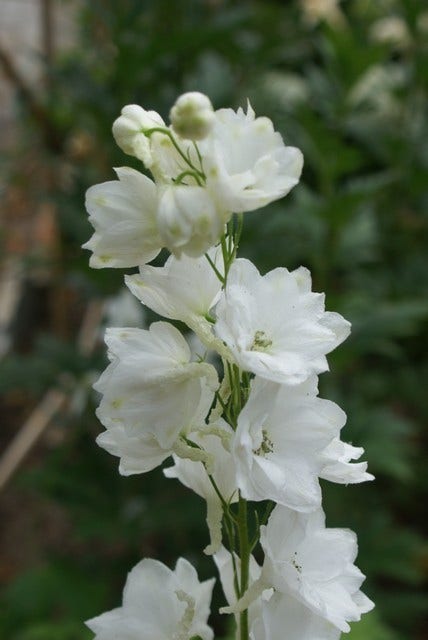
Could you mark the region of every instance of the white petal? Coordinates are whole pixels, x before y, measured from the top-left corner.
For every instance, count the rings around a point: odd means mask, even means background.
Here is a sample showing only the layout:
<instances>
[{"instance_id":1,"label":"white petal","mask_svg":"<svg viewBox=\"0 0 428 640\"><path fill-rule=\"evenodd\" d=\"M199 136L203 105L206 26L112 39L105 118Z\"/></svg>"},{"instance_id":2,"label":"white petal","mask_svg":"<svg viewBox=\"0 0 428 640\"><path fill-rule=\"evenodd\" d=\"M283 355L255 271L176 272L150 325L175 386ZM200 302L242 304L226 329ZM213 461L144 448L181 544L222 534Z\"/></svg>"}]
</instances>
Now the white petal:
<instances>
[{"instance_id":1,"label":"white petal","mask_svg":"<svg viewBox=\"0 0 428 640\"><path fill-rule=\"evenodd\" d=\"M358 460L364 452L364 449L360 447L354 447L351 445L343 442L336 437L326 448L322 453L325 460L325 465L322 470L320 477L331 481L345 484L358 483L374 479L373 475L367 472L367 462L355 463L351 463L351 460Z\"/></svg>"},{"instance_id":2,"label":"white petal","mask_svg":"<svg viewBox=\"0 0 428 640\"><path fill-rule=\"evenodd\" d=\"M291 596L275 593L268 601L262 603L262 612L260 616L255 622L250 634L251 640L281 640L285 639L290 640L339 640L341 633L336 627L313 612Z\"/></svg>"},{"instance_id":3,"label":"white petal","mask_svg":"<svg viewBox=\"0 0 428 640\"><path fill-rule=\"evenodd\" d=\"M130 168L124 167L116 170L119 180L100 184L89 188L86 194L86 205L89 215L89 219L95 229L95 233L84 246L94 252L89 261L93 268L111 267L130 267L151 261L160 251L162 244L156 225L157 195L156 186L149 178Z\"/></svg>"},{"instance_id":4,"label":"white petal","mask_svg":"<svg viewBox=\"0 0 428 640\"><path fill-rule=\"evenodd\" d=\"M121 475L127 476L135 474L144 473L150 471L160 465L171 453L170 449L165 450L161 448L157 440L151 435L140 434L131 437L126 431L122 425L113 423L109 428L98 436L96 440L97 444L113 455L120 457L119 471Z\"/></svg>"},{"instance_id":5,"label":"white petal","mask_svg":"<svg viewBox=\"0 0 428 640\"><path fill-rule=\"evenodd\" d=\"M163 267L141 266L139 275L125 276L125 282L134 295L144 304L160 315L172 319L194 323L199 319L205 317L217 300L221 289L221 283L209 263L206 257L193 258L183 255L178 259L171 254ZM220 249L212 249L207 253L219 271L223 271L222 255Z\"/></svg>"},{"instance_id":6,"label":"white petal","mask_svg":"<svg viewBox=\"0 0 428 640\"><path fill-rule=\"evenodd\" d=\"M192 257L199 257L218 242L223 232L225 223L231 214L219 213L215 204L207 190L201 186L182 185L165 187L160 198L158 212L158 229L164 245L178 257L183 253Z\"/></svg>"}]
</instances>

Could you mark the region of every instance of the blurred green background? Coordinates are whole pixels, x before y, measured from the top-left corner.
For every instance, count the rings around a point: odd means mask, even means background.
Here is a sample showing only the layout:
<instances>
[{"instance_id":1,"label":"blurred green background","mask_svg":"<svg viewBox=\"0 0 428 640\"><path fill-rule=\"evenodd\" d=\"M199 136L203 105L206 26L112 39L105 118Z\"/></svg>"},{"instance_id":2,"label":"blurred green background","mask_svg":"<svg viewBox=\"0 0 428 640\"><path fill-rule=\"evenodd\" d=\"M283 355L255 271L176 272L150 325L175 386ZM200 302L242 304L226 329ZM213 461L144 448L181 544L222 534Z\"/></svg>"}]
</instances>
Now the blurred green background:
<instances>
[{"instance_id":1,"label":"blurred green background","mask_svg":"<svg viewBox=\"0 0 428 640\"><path fill-rule=\"evenodd\" d=\"M265 0L195 0L173 3L163 0L83 0L76 5L73 41L66 50L54 49L47 12L42 80L30 90L19 76L13 56L0 49L1 71L14 89L19 126L0 163L2 186L1 274L12 273L14 299L7 323L2 328L5 345L0 358L1 448L5 451L47 392L59 389L61 401L49 420L49 396L41 414L43 433L0 491L0 637L10 640L80 640L92 637L81 622L119 604L126 573L142 556L156 557L172 566L179 555L191 559L204 579L214 574L214 566L201 552L207 541L203 503L176 482L164 479L161 470L129 478L119 477L116 460L93 443L101 428L94 415L96 400L89 387L105 364L102 324L141 322L138 310L123 296L105 304L122 290L123 270L89 270L88 253L79 248L92 234L83 205L85 190L94 183L112 179L112 167L134 162L114 145L110 126L124 104L137 103L166 117L178 93L195 89L209 94L216 108L244 106L248 97L258 115L269 115L288 143L300 147L306 159L302 182L287 198L258 213L246 214L241 256L251 257L263 272L278 266L311 268L315 290L327 292L327 309L341 312L354 325L351 337L330 357L331 373L321 376L321 395L337 401L349 414L342 438L363 447L376 483L346 487L323 483L328 525L354 528L360 539L359 567L368 575L364 589L378 607L351 630L350 640L427 640L428 604L427 484L428 202L428 8L426 0L311 0L288 2ZM214 615L212 620L219 637L227 634L225 619ZM68 4L59 1L43 2L45 12ZM215 605L222 601L218 586Z\"/></svg>"}]
</instances>

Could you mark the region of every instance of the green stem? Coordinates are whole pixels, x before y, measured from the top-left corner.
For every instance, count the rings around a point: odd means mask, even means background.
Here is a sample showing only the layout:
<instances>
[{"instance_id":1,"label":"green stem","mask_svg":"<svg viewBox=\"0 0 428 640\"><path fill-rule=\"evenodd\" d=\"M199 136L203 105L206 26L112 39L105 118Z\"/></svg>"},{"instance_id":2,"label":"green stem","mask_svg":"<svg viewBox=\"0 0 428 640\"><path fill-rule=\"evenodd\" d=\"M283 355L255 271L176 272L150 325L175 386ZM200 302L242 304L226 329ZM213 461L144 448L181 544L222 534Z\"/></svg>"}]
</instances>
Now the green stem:
<instances>
[{"instance_id":1,"label":"green stem","mask_svg":"<svg viewBox=\"0 0 428 640\"><path fill-rule=\"evenodd\" d=\"M248 537L247 510L247 501L240 496L239 498L238 521L238 529L241 567L240 574L240 596L241 598L248 588L249 578L250 547ZM248 609L247 609L240 613L240 640L248 640L248 635L249 631L248 626Z\"/></svg>"},{"instance_id":2,"label":"green stem","mask_svg":"<svg viewBox=\"0 0 428 640\"><path fill-rule=\"evenodd\" d=\"M223 235L221 239L221 246L223 258L224 266L224 283L225 285L227 281L227 277L230 265L230 256L225 235Z\"/></svg>"},{"instance_id":3,"label":"green stem","mask_svg":"<svg viewBox=\"0 0 428 640\"><path fill-rule=\"evenodd\" d=\"M171 132L168 129L160 127L154 127L143 132L148 138L154 133L160 133L167 136L171 141L174 147L180 156L193 171L198 174L201 179L205 181L205 175L195 167L188 157L184 154Z\"/></svg>"},{"instance_id":4,"label":"green stem","mask_svg":"<svg viewBox=\"0 0 428 640\"><path fill-rule=\"evenodd\" d=\"M175 184L179 185L183 183L183 179L188 176L192 177L196 182L198 186L202 186L202 183L199 177L194 171L190 170L186 170L179 174L175 179Z\"/></svg>"},{"instance_id":5,"label":"green stem","mask_svg":"<svg viewBox=\"0 0 428 640\"><path fill-rule=\"evenodd\" d=\"M207 253L206 252L205 256L210 265L214 271L217 277L220 281L223 285L225 281L224 278L219 271L215 265L213 261Z\"/></svg>"}]
</instances>

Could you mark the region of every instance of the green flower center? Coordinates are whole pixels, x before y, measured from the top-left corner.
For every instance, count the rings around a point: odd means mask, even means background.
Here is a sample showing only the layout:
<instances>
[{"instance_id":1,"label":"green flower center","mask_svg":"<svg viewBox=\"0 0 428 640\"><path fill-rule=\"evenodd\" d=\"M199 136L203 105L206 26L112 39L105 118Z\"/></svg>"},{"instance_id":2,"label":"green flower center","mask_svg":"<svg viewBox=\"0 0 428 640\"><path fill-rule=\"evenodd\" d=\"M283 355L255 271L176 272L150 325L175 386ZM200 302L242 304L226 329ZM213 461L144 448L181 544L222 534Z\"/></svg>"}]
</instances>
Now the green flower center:
<instances>
[{"instance_id":1,"label":"green flower center","mask_svg":"<svg viewBox=\"0 0 428 640\"><path fill-rule=\"evenodd\" d=\"M260 447L256 450L252 450L255 455L264 457L265 456L269 453L273 452L273 443L269 437L267 432L264 428L262 431L262 441Z\"/></svg>"},{"instance_id":2,"label":"green flower center","mask_svg":"<svg viewBox=\"0 0 428 640\"><path fill-rule=\"evenodd\" d=\"M267 337L265 332L261 330L257 330L255 333L253 342L249 350L256 351L265 351L272 345L272 341Z\"/></svg>"}]
</instances>

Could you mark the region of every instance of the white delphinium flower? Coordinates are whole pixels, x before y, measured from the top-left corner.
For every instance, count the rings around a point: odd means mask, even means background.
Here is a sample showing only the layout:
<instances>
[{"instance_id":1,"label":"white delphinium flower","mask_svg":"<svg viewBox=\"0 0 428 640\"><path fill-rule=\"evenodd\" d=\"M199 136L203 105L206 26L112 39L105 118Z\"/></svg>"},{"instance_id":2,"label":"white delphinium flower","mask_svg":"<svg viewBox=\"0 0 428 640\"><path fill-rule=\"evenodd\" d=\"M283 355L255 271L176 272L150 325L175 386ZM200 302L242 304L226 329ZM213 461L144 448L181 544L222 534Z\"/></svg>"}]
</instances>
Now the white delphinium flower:
<instances>
[{"instance_id":1,"label":"white delphinium flower","mask_svg":"<svg viewBox=\"0 0 428 640\"><path fill-rule=\"evenodd\" d=\"M152 324L149 330L130 328L107 330L105 339L108 347L108 355L111 362L93 388L104 395L96 414L109 433L98 439L99 444L116 455L124 456L123 467L127 473L136 471L129 471L134 463L131 446L135 445L141 456L141 465L145 468L144 447L147 446L148 465L152 465L155 459L165 458L172 453L179 437L203 425L218 384L216 371L211 364L190 362L190 349L180 332L169 323L159 322ZM135 439L127 442L126 437Z\"/></svg>"},{"instance_id":2,"label":"white delphinium flower","mask_svg":"<svg viewBox=\"0 0 428 640\"><path fill-rule=\"evenodd\" d=\"M115 121L112 128L113 134L117 144L126 154L134 156L141 160L149 169L153 162L150 137L145 136L145 132L153 128L166 127L165 123L159 114L154 111L147 111L137 104L126 105L122 110L121 114Z\"/></svg>"},{"instance_id":3,"label":"white delphinium flower","mask_svg":"<svg viewBox=\"0 0 428 640\"><path fill-rule=\"evenodd\" d=\"M159 233L165 246L178 257L183 253L192 257L197 257L202 255L211 247L219 241L224 231L224 226L230 217L232 212L223 212L217 207L215 202L205 187L181 184L177 186L172 185L164 187L161 191L157 218Z\"/></svg>"},{"instance_id":4,"label":"white delphinium flower","mask_svg":"<svg viewBox=\"0 0 428 640\"><path fill-rule=\"evenodd\" d=\"M173 255L168 258L163 267L154 267L146 264L140 268L140 273L132 276L125 276L125 281L131 292L146 306L158 314L172 320L178 320L184 323L197 334L200 339L208 348L219 350L221 354L225 355L225 348L223 344L213 333L210 312L217 301L221 290L221 283L208 261L207 257L191 258L184 255L178 259ZM223 262L221 250L213 248L206 253L219 273L223 276Z\"/></svg>"},{"instance_id":5,"label":"white delphinium flower","mask_svg":"<svg viewBox=\"0 0 428 640\"><path fill-rule=\"evenodd\" d=\"M248 624L250 631L250 640L310 640L339 640L341 633L334 625L314 613L307 607L290 595L275 592L271 589L266 589L248 606ZM223 547L213 556L218 569L224 594L229 605L233 609L237 601L234 585L234 574L231 553ZM254 557L250 555L249 572L249 588L260 579L261 569ZM235 568L239 576L240 566L240 558L235 555ZM236 614L236 623L239 630L239 616Z\"/></svg>"},{"instance_id":6,"label":"white delphinium flower","mask_svg":"<svg viewBox=\"0 0 428 640\"><path fill-rule=\"evenodd\" d=\"M163 245L157 228L157 214L158 202L156 185L147 177L131 168L123 167L116 170L119 180L107 182L90 187L86 193L86 207L89 214L89 219L95 230L94 234L83 247L92 251L90 266L94 268L111 267L130 267L149 262L157 256Z\"/></svg>"},{"instance_id":7,"label":"white delphinium flower","mask_svg":"<svg viewBox=\"0 0 428 640\"><path fill-rule=\"evenodd\" d=\"M277 592L293 596L317 615L323 617L343 632L350 631L349 621L358 621L363 613L370 611L374 605L359 589L366 576L353 564L358 550L356 536L351 530L325 527L325 516L321 509L310 514L303 514L278 505L271 514L268 524L261 527L261 542L265 555L261 578L262 585L273 587Z\"/></svg>"},{"instance_id":8,"label":"white delphinium flower","mask_svg":"<svg viewBox=\"0 0 428 640\"><path fill-rule=\"evenodd\" d=\"M215 122L210 136L202 150L208 190L222 210L238 212L252 211L284 196L298 183L303 165L303 156L299 149L285 145L280 134L274 130L271 120L266 117L256 118L253 110L248 103L247 114L241 108L236 112L231 109L222 109L215 112Z\"/></svg>"},{"instance_id":9,"label":"white delphinium flower","mask_svg":"<svg viewBox=\"0 0 428 640\"><path fill-rule=\"evenodd\" d=\"M342 482L344 477L352 478L352 464L342 469L338 458L346 452L339 448L342 443L330 448L325 455L325 450L339 434L346 421L346 414L333 402L317 397L317 376L311 376L305 383L295 386L280 385L257 378L252 381L249 398L239 417L232 450L237 469L237 485L246 499L259 501L269 499L298 511L309 512L321 506L321 491L318 478L323 477ZM361 469L355 474L361 481L369 478L361 477ZM335 474L335 462L338 466Z\"/></svg>"},{"instance_id":10,"label":"white delphinium flower","mask_svg":"<svg viewBox=\"0 0 428 640\"><path fill-rule=\"evenodd\" d=\"M330 444L321 452L321 456L324 460L324 466L320 474L321 478L337 483L348 484L360 483L366 481L373 480L374 476L367 472L367 462L353 463L350 460L358 460L364 452L363 447L355 447L347 443L343 442L338 438L334 438Z\"/></svg>"},{"instance_id":11,"label":"white delphinium flower","mask_svg":"<svg viewBox=\"0 0 428 640\"><path fill-rule=\"evenodd\" d=\"M251 626L250 631L250 640L295 640L339 640L342 632L328 621L314 613L308 608L291 596L276 592L269 600L263 601L260 613Z\"/></svg>"},{"instance_id":12,"label":"white delphinium flower","mask_svg":"<svg viewBox=\"0 0 428 640\"><path fill-rule=\"evenodd\" d=\"M164 470L165 477L176 478L185 486L191 489L205 500L207 504L207 523L211 538L210 545L205 549L205 553L212 554L218 550L221 544L222 535L221 530L223 513L221 500L208 476L207 471L203 464L199 462L180 458L174 454L174 465ZM223 447L223 442L231 437L233 430L225 421L220 419L216 424L210 424L211 431L217 431L219 435L201 431L190 434L189 438L210 456L212 461L211 477L225 502L230 504L237 501L238 495L236 484L234 463L230 453Z\"/></svg>"},{"instance_id":13,"label":"white delphinium flower","mask_svg":"<svg viewBox=\"0 0 428 640\"><path fill-rule=\"evenodd\" d=\"M144 559L135 566L128 575L123 594L122 606L87 621L86 625L96 634L94 640L115 640L119 638L129 640L189 640L198 636L203 640L212 640L214 631L207 625L214 579L199 582L196 570L187 560L180 557L173 572L159 561L152 559Z\"/></svg>"},{"instance_id":14,"label":"white delphinium flower","mask_svg":"<svg viewBox=\"0 0 428 640\"><path fill-rule=\"evenodd\" d=\"M199 92L188 92L180 96L176 101L170 112L170 119L173 130L180 136L191 140L201 140L209 134L213 125L215 117L213 108L211 102L207 96Z\"/></svg>"},{"instance_id":15,"label":"white delphinium flower","mask_svg":"<svg viewBox=\"0 0 428 640\"><path fill-rule=\"evenodd\" d=\"M369 30L369 37L374 42L391 45L396 47L399 49L407 49L412 43L412 36L406 22L399 15L388 15L375 21L371 26Z\"/></svg>"},{"instance_id":16,"label":"white delphinium flower","mask_svg":"<svg viewBox=\"0 0 428 640\"><path fill-rule=\"evenodd\" d=\"M227 285L216 307L217 320L214 331L226 343L240 367L261 377L275 382L293 385L303 382L311 375L328 370L327 355L350 334L350 323L337 313L325 312L324 295L311 292L311 279L309 271L302 267L290 272L284 268L277 268L262 276L250 261L238 258L229 270Z\"/></svg>"}]
</instances>

